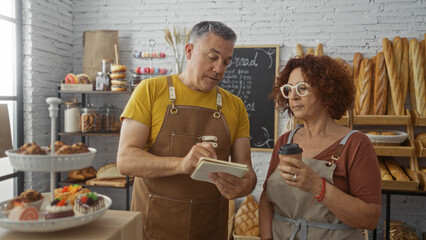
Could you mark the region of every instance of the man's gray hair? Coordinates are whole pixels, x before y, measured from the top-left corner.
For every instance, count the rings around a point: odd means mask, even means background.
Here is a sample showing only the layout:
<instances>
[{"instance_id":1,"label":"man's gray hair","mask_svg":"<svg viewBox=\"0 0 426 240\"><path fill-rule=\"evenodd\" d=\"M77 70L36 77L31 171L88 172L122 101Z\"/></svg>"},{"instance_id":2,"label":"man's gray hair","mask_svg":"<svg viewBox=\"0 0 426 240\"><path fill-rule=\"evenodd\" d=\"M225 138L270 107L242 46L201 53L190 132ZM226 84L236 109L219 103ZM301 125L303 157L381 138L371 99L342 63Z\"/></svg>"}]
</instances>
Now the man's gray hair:
<instances>
[{"instance_id":1,"label":"man's gray hair","mask_svg":"<svg viewBox=\"0 0 426 240\"><path fill-rule=\"evenodd\" d=\"M202 21L194 26L191 31L188 41L190 43L194 43L197 39L205 37L210 32L218 36L227 41L231 41L235 43L237 39L237 37L234 31L226 25L220 22L214 21Z\"/></svg>"}]
</instances>

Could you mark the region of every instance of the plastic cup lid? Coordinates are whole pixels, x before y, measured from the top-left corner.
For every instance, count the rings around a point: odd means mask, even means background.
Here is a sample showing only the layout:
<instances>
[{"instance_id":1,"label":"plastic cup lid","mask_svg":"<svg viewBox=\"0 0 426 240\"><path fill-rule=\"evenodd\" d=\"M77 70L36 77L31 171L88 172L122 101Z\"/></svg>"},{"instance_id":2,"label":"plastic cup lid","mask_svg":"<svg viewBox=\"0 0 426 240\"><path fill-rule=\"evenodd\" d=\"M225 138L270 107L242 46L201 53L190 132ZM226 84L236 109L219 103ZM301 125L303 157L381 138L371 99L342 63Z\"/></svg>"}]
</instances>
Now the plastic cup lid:
<instances>
[{"instance_id":1,"label":"plastic cup lid","mask_svg":"<svg viewBox=\"0 0 426 240\"><path fill-rule=\"evenodd\" d=\"M289 155L302 153L303 151L299 146L299 145L295 143L291 143L289 144L285 144L281 146L278 152L281 155Z\"/></svg>"}]
</instances>

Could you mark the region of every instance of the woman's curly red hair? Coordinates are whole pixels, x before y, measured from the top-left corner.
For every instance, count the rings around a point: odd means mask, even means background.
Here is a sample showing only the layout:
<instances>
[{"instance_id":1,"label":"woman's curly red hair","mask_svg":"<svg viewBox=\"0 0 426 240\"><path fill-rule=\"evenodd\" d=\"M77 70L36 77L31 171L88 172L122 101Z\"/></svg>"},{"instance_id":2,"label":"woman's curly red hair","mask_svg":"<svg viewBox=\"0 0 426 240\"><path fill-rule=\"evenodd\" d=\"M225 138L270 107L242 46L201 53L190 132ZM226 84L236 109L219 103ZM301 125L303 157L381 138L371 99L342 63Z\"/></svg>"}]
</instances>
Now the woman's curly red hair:
<instances>
[{"instance_id":1,"label":"woman's curly red hair","mask_svg":"<svg viewBox=\"0 0 426 240\"><path fill-rule=\"evenodd\" d=\"M270 96L273 98L277 109L283 112L287 109L289 116L294 115L289 106L289 99L284 98L281 93L280 88L283 85L288 83L289 77L292 71L297 68L300 68L304 78L305 82L309 83L313 88L317 89L316 96L323 104L327 109L333 119L340 119L352 104L354 100L355 88L351 76L350 69L342 62L337 61L328 56L318 56L308 55L303 58L291 58L280 73L273 87L273 91Z\"/></svg>"}]
</instances>

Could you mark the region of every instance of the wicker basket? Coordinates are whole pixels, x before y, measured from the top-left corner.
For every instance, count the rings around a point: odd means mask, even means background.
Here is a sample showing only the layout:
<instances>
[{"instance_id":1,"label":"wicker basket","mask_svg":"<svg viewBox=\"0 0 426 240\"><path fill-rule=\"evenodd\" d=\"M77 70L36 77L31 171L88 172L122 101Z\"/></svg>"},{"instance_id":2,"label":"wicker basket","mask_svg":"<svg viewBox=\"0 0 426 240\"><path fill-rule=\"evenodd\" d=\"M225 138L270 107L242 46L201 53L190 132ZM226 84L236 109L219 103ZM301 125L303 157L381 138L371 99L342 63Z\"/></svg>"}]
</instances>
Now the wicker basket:
<instances>
[{"instance_id":1,"label":"wicker basket","mask_svg":"<svg viewBox=\"0 0 426 240\"><path fill-rule=\"evenodd\" d=\"M235 240L260 240L260 237L246 236L240 236L235 234L235 231L232 232L233 238Z\"/></svg>"}]
</instances>

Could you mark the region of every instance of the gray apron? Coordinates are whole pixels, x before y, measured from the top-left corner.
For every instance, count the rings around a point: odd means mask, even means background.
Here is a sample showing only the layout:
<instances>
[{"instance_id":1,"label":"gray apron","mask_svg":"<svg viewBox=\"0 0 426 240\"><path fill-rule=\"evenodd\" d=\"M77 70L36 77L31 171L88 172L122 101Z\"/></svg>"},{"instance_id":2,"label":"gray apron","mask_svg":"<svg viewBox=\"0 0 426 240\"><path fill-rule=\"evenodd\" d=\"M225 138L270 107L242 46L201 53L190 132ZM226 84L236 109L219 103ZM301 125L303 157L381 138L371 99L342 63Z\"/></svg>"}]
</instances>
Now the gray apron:
<instances>
[{"instance_id":1,"label":"gray apron","mask_svg":"<svg viewBox=\"0 0 426 240\"><path fill-rule=\"evenodd\" d=\"M136 177L134 182L131 210L143 212L143 240L169 240L173 239L186 240L198 240L203 239L210 240L227 240L227 234L228 200L223 197L215 185L210 183L192 180L188 175L181 174L172 176L149 179ZM227 160L231 151L231 137L225 120L221 111L222 101L220 90L216 87L217 96L216 101L217 110L198 107L175 105L176 96L171 77L168 75L169 95L171 105L168 106L164 121L157 137L149 152L158 156L184 157L196 143L209 142L215 147L218 159Z\"/></svg>"},{"instance_id":2,"label":"gray apron","mask_svg":"<svg viewBox=\"0 0 426 240\"><path fill-rule=\"evenodd\" d=\"M274 209L274 217L272 223L273 238L281 240L288 239L292 240L297 239L303 240L308 239L341 239L360 240L364 239L361 230L353 228L343 223L324 205L316 200L310 205L314 198L311 194L294 187L287 185L280 176L280 170L277 168L269 178L267 184L266 197L275 204ZM319 176L324 178L329 183L334 184L333 179L333 173L336 167L334 162L338 160L347 140L355 130L346 135L339 144L335 154L332 157L332 161L327 161L304 158L301 160L314 170ZM295 129L290 134L287 143L291 143L294 133L299 129Z\"/></svg>"}]
</instances>

